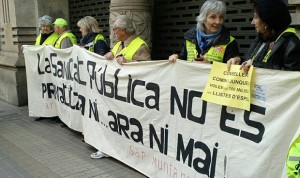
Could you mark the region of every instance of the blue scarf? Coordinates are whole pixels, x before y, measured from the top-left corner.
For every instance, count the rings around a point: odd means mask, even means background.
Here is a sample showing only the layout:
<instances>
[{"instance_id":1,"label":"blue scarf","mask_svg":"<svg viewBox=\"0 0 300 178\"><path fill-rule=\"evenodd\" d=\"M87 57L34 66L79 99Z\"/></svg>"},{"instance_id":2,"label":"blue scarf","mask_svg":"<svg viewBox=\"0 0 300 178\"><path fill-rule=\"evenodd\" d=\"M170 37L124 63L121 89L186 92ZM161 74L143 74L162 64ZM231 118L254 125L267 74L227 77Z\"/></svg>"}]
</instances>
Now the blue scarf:
<instances>
[{"instance_id":1,"label":"blue scarf","mask_svg":"<svg viewBox=\"0 0 300 178\"><path fill-rule=\"evenodd\" d=\"M220 28L216 33L210 34L206 34L202 31L196 31L196 34L198 46L199 46L202 52L206 49L208 45L210 45L213 40L220 34L222 28Z\"/></svg>"}]
</instances>

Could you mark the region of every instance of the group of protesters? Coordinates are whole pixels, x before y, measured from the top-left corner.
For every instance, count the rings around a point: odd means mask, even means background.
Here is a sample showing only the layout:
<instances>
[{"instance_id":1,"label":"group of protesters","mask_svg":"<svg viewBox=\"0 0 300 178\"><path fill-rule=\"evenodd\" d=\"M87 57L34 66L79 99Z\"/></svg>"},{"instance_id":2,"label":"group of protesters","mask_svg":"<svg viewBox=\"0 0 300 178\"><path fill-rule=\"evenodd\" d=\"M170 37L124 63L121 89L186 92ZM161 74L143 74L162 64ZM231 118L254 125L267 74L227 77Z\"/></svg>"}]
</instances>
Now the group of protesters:
<instances>
[{"instance_id":1,"label":"group of protesters","mask_svg":"<svg viewBox=\"0 0 300 178\"><path fill-rule=\"evenodd\" d=\"M150 51L145 41L136 35L134 26L130 18L125 15L121 15L117 17L113 25L113 30L116 37L118 41L115 45L111 50L106 41L105 37L101 34L101 30L97 21L94 17L88 16L84 17L77 22L77 26L78 26L81 33L82 37L78 44L75 36L68 28L68 22L62 18L58 18L53 22L52 16L44 15L39 19L38 24L39 22L40 33L36 39L35 45L52 45L58 49L63 49L71 47L74 45L78 45L90 51L98 54L105 57L108 60L115 60L120 64L133 61L142 61L151 60ZM97 159L95 158L110 157L107 155L100 151L91 154L91 157ZM35 120L38 121L44 119L43 117L40 117ZM58 117L54 117L55 120L61 122L61 121ZM62 125L64 127L66 126L63 122Z\"/></svg>"},{"instance_id":2,"label":"group of protesters","mask_svg":"<svg viewBox=\"0 0 300 178\"><path fill-rule=\"evenodd\" d=\"M101 34L101 30L97 21L94 17L88 16L84 17L78 21L77 25L81 33L82 37L78 44L75 36L68 28L68 23L65 19L61 18L57 18L54 22L50 16L46 15L40 18L38 24L39 22L40 33L36 40L36 45L53 45L55 48L62 49L68 48L74 45L78 45L90 51L106 57L106 59L111 60L116 58L120 64L131 61L151 60L150 51L145 41L136 35L134 27L129 17L125 15L121 15L117 17L113 25L113 30L118 42L111 51L106 41L105 37Z\"/></svg>"},{"instance_id":3,"label":"group of protesters","mask_svg":"<svg viewBox=\"0 0 300 178\"><path fill-rule=\"evenodd\" d=\"M180 54L173 54L169 56L169 61L184 60L197 63L206 63L210 64L214 62L226 63L229 71L231 65L240 65L240 69L247 73L251 66L262 68L295 71L300 71L300 41L296 34L296 30L290 27L291 21L291 16L285 3L280 0L256 0L254 3L254 15L251 24L255 26L257 35L250 47L248 52L244 57L240 56L237 40L231 35L224 25L226 10L226 6L224 2L220 0L207 0L201 7L199 15L196 19L197 25L189 30L184 35L184 44ZM78 21L77 25L82 36L81 40L78 44L76 38L68 29L68 24L66 20L62 18L57 18L54 22L50 16L46 15L39 19L40 34L36 40L36 45L52 45L56 48L62 49L71 47L76 44L90 51L103 56L108 60L115 60L120 64L135 61L144 61L151 60L150 51L145 41L136 35L134 25L130 18L125 15L121 15L117 16L113 24L110 25L118 42L111 49L107 43L105 37L101 34L101 30L96 19L90 16L84 17ZM290 176L299 172L294 168L298 161L290 161L287 158L287 174ZM300 149L299 143L295 142L291 147L288 156L299 157ZM100 158L109 156L99 151L91 155L92 158Z\"/></svg>"}]
</instances>

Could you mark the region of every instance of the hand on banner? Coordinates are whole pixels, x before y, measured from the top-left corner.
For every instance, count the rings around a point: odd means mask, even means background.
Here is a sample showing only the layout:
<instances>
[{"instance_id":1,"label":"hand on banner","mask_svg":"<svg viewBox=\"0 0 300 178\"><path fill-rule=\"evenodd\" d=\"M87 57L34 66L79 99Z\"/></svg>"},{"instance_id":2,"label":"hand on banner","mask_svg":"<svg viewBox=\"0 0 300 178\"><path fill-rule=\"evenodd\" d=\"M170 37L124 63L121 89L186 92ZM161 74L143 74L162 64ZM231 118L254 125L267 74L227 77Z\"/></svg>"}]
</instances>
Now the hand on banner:
<instances>
[{"instance_id":1,"label":"hand on banner","mask_svg":"<svg viewBox=\"0 0 300 178\"><path fill-rule=\"evenodd\" d=\"M116 56L116 59L119 64L127 63L126 62L126 60L123 55L120 55Z\"/></svg>"},{"instance_id":2,"label":"hand on banner","mask_svg":"<svg viewBox=\"0 0 300 178\"><path fill-rule=\"evenodd\" d=\"M106 57L107 60L113 60L114 58L114 56L112 52L109 52L105 54L104 57Z\"/></svg>"},{"instance_id":3,"label":"hand on banner","mask_svg":"<svg viewBox=\"0 0 300 178\"><path fill-rule=\"evenodd\" d=\"M237 56L237 57L230 58L227 62L227 70L230 71L231 65L239 65L241 61L241 58Z\"/></svg>"},{"instance_id":4,"label":"hand on banner","mask_svg":"<svg viewBox=\"0 0 300 178\"><path fill-rule=\"evenodd\" d=\"M176 62L177 58L178 60L178 55L176 54L171 54L173 55L169 56L169 61L174 62L172 63Z\"/></svg>"},{"instance_id":5,"label":"hand on banner","mask_svg":"<svg viewBox=\"0 0 300 178\"><path fill-rule=\"evenodd\" d=\"M250 59L247 61L243 62L240 68L240 70L242 70L246 73L248 73L249 70L252 65L253 61L254 60Z\"/></svg>"}]
</instances>

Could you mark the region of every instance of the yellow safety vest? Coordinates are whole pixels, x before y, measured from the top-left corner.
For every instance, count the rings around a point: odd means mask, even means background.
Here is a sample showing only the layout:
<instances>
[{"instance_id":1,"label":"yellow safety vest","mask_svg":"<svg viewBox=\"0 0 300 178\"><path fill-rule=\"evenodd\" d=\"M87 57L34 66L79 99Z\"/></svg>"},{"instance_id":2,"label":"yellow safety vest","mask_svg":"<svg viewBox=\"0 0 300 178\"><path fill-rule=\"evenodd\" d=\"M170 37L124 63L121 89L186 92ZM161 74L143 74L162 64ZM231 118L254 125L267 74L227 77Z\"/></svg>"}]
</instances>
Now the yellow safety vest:
<instances>
[{"instance_id":1,"label":"yellow safety vest","mask_svg":"<svg viewBox=\"0 0 300 178\"><path fill-rule=\"evenodd\" d=\"M275 41L275 44L278 40L284 33L289 32L296 34L296 32L295 28L291 28L289 27L279 35ZM270 54L272 50L273 49L269 49L267 53L263 59L263 60L261 61L266 63L268 60Z\"/></svg>"},{"instance_id":2,"label":"yellow safety vest","mask_svg":"<svg viewBox=\"0 0 300 178\"><path fill-rule=\"evenodd\" d=\"M95 38L93 42L93 45L89 47L89 51L94 52L94 46L97 42L97 41L101 40L105 42L106 42L104 37L102 36L104 35L98 34Z\"/></svg>"},{"instance_id":3,"label":"yellow safety vest","mask_svg":"<svg viewBox=\"0 0 300 178\"><path fill-rule=\"evenodd\" d=\"M74 45L75 44L77 44L77 40L75 36L71 32L67 32L63 34L62 34L57 40L55 43L54 47L60 49L61 45L61 41L66 37L67 37L72 41L70 42Z\"/></svg>"},{"instance_id":4,"label":"yellow safety vest","mask_svg":"<svg viewBox=\"0 0 300 178\"><path fill-rule=\"evenodd\" d=\"M128 60L132 60L133 55L134 55L141 45L145 44L146 45L147 45L144 40L143 40L139 37L137 37L133 40L132 40L128 46L122 49L122 50L117 53L117 51L119 48L121 44L121 41L120 41L113 47L112 52L114 55L115 56L120 55L118 54L122 54L125 59Z\"/></svg>"},{"instance_id":5,"label":"yellow safety vest","mask_svg":"<svg viewBox=\"0 0 300 178\"><path fill-rule=\"evenodd\" d=\"M291 145L288 153L286 162L287 166L286 165L287 176L290 178L299 178L300 176L300 134L293 142Z\"/></svg>"},{"instance_id":6,"label":"yellow safety vest","mask_svg":"<svg viewBox=\"0 0 300 178\"><path fill-rule=\"evenodd\" d=\"M230 39L229 43L222 45L211 46L207 53L204 54L204 58L208 60L208 61L212 61L223 62L223 58L225 53L226 47L235 39L231 36L230 35ZM186 40L187 59L189 61L193 61L198 56L198 52L196 48L196 44L188 40Z\"/></svg>"},{"instance_id":7,"label":"yellow safety vest","mask_svg":"<svg viewBox=\"0 0 300 178\"><path fill-rule=\"evenodd\" d=\"M52 33L42 44L43 45L54 45L55 41L58 39L58 35L56 33ZM35 45L40 45L41 38L41 34L40 33L36 39L36 41Z\"/></svg>"}]
</instances>

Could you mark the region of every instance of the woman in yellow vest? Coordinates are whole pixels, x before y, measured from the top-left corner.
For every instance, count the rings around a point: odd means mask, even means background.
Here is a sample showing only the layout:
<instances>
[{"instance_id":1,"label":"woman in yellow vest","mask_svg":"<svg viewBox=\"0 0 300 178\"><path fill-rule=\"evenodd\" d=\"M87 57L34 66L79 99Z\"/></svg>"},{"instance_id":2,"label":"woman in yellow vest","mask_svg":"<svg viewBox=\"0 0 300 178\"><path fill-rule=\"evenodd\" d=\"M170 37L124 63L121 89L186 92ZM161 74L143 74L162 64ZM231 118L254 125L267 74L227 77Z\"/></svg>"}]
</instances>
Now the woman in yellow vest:
<instances>
[{"instance_id":1,"label":"woman in yellow vest","mask_svg":"<svg viewBox=\"0 0 300 178\"><path fill-rule=\"evenodd\" d=\"M57 18L53 24L54 24L54 30L57 35L58 35L58 39L56 41L54 45L54 47L59 49L63 49L71 47L75 44L77 44L77 40L75 36L71 31L67 29L68 25L67 21L65 19L61 18Z\"/></svg>"},{"instance_id":2,"label":"woman in yellow vest","mask_svg":"<svg viewBox=\"0 0 300 178\"><path fill-rule=\"evenodd\" d=\"M251 65L255 67L282 70L300 71L300 43L299 39L296 34L296 30L294 28L290 28L291 18L288 8L284 2L280 0L261 0L254 4L254 17L251 23L255 28L258 34L256 38L250 47L249 51L245 57L245 61L241 67L247 73Z\"/></svg>"},{"instance_id":3,"label":"woman in yellow vest","mask_svg":"<svg viewBox=\"0 0 300 178\"><path fill-rule=\"evenodd\" d=\"M246 73L252 65L255 67L272 69L285 70L300 71L300 41L296 34L295 28L290 28L291 18L288 8L284 2L280 0L261 0L254 4L254 17L251 23L255 28L258 34L245 57L246 61L242 63L241 67ZM286 163L287 167L286 172L289 178L300 178L300 136L298 136L291 145L287 155Z\"/></svg>"},{"instance_id":4,"label":"woman in yellow vest","mask_svg":"<svg viewBox=\"0 0 300 178\"><path fill-rule=\"evenodd\" d=\"M53 26L53 21L51 17L47 15L43 15L45 16L40 17L38 21L40 32L36 39L35 45L54 45L54 44L58 37L56 33L54 33Z\"/></svg>"},{"instance_id":5,"label":"woman in yellow vest","mask_svg":"<svg viewBox=\"0 0 300 178\"><path fill-rule=\"evenodd\" d=\"M231 36L230 36L229 32L223 25L226 12L226 6L223 1L215 0L207 0L202 6L200 10L200 15L196 18L197 23L197 27L194 27L186 32L184 36L185 42L180 54L179 55L175 54L169 56L169 60L175 62L178 58L183 60L192 61L200 61L206 63L211 63L214 61L226 63L229 59L234 58L237 64L240 62L238 46L236 40Z\"/></svg>"},{"instance_id":6,"label":"woman in yellow vest","mask_svg":"<svg viewBox=\"0 0 300 178\"><path fill-rule=\"evenodd\" d=\"M84 17L77 22L77 26L81 29L79 29L82 35L82 39L80 41L79 46L81 46L87 49L92 52L94 52L98 54L103 56L104 55L108 52L110 51L110 49L105 40L104 36L99 32L101 32L101 28L100 30L97 20L93 17L89 16L85 16L87 17Z\"/></svg>"},{"instance_id":7,"label":"woman in yellow vest","mask_svg":"<svg viewBox=\"0 0 300 178\"><path fill-rule=\"evenodd\" d=\"M37 37L36 40L35 45L54 45L55 42L58 38L58 36L55 32L54 34L53 25L53 21L52 17L48 16L49 15L45 15L41 17L40 17L38 21L39 29L40 29L40 33ZM35 121L39 121L44 119L47 117L39 117L35 119ZM56 117L53 117L53 119L56 119Z\"/></svg>"},{"instance_id":8,"label":"woman in yellow vest","mask_svg":"<svg viewBox=\"0 0 300 178\"><path fill-rule=\"evenodd\" d=\"M150 51L145 41L139 37L135 34L135 29L133 24L129 17L125 15L121 15L117 16L113 25L113 29L115 36L118 41L114 47L113 47L112 51L106 54L105 57L109 60L111 60L116 59L118 63L122 64L126 62L137 61L142 61L151 60Z\"/></svg>"}]
</instances>

